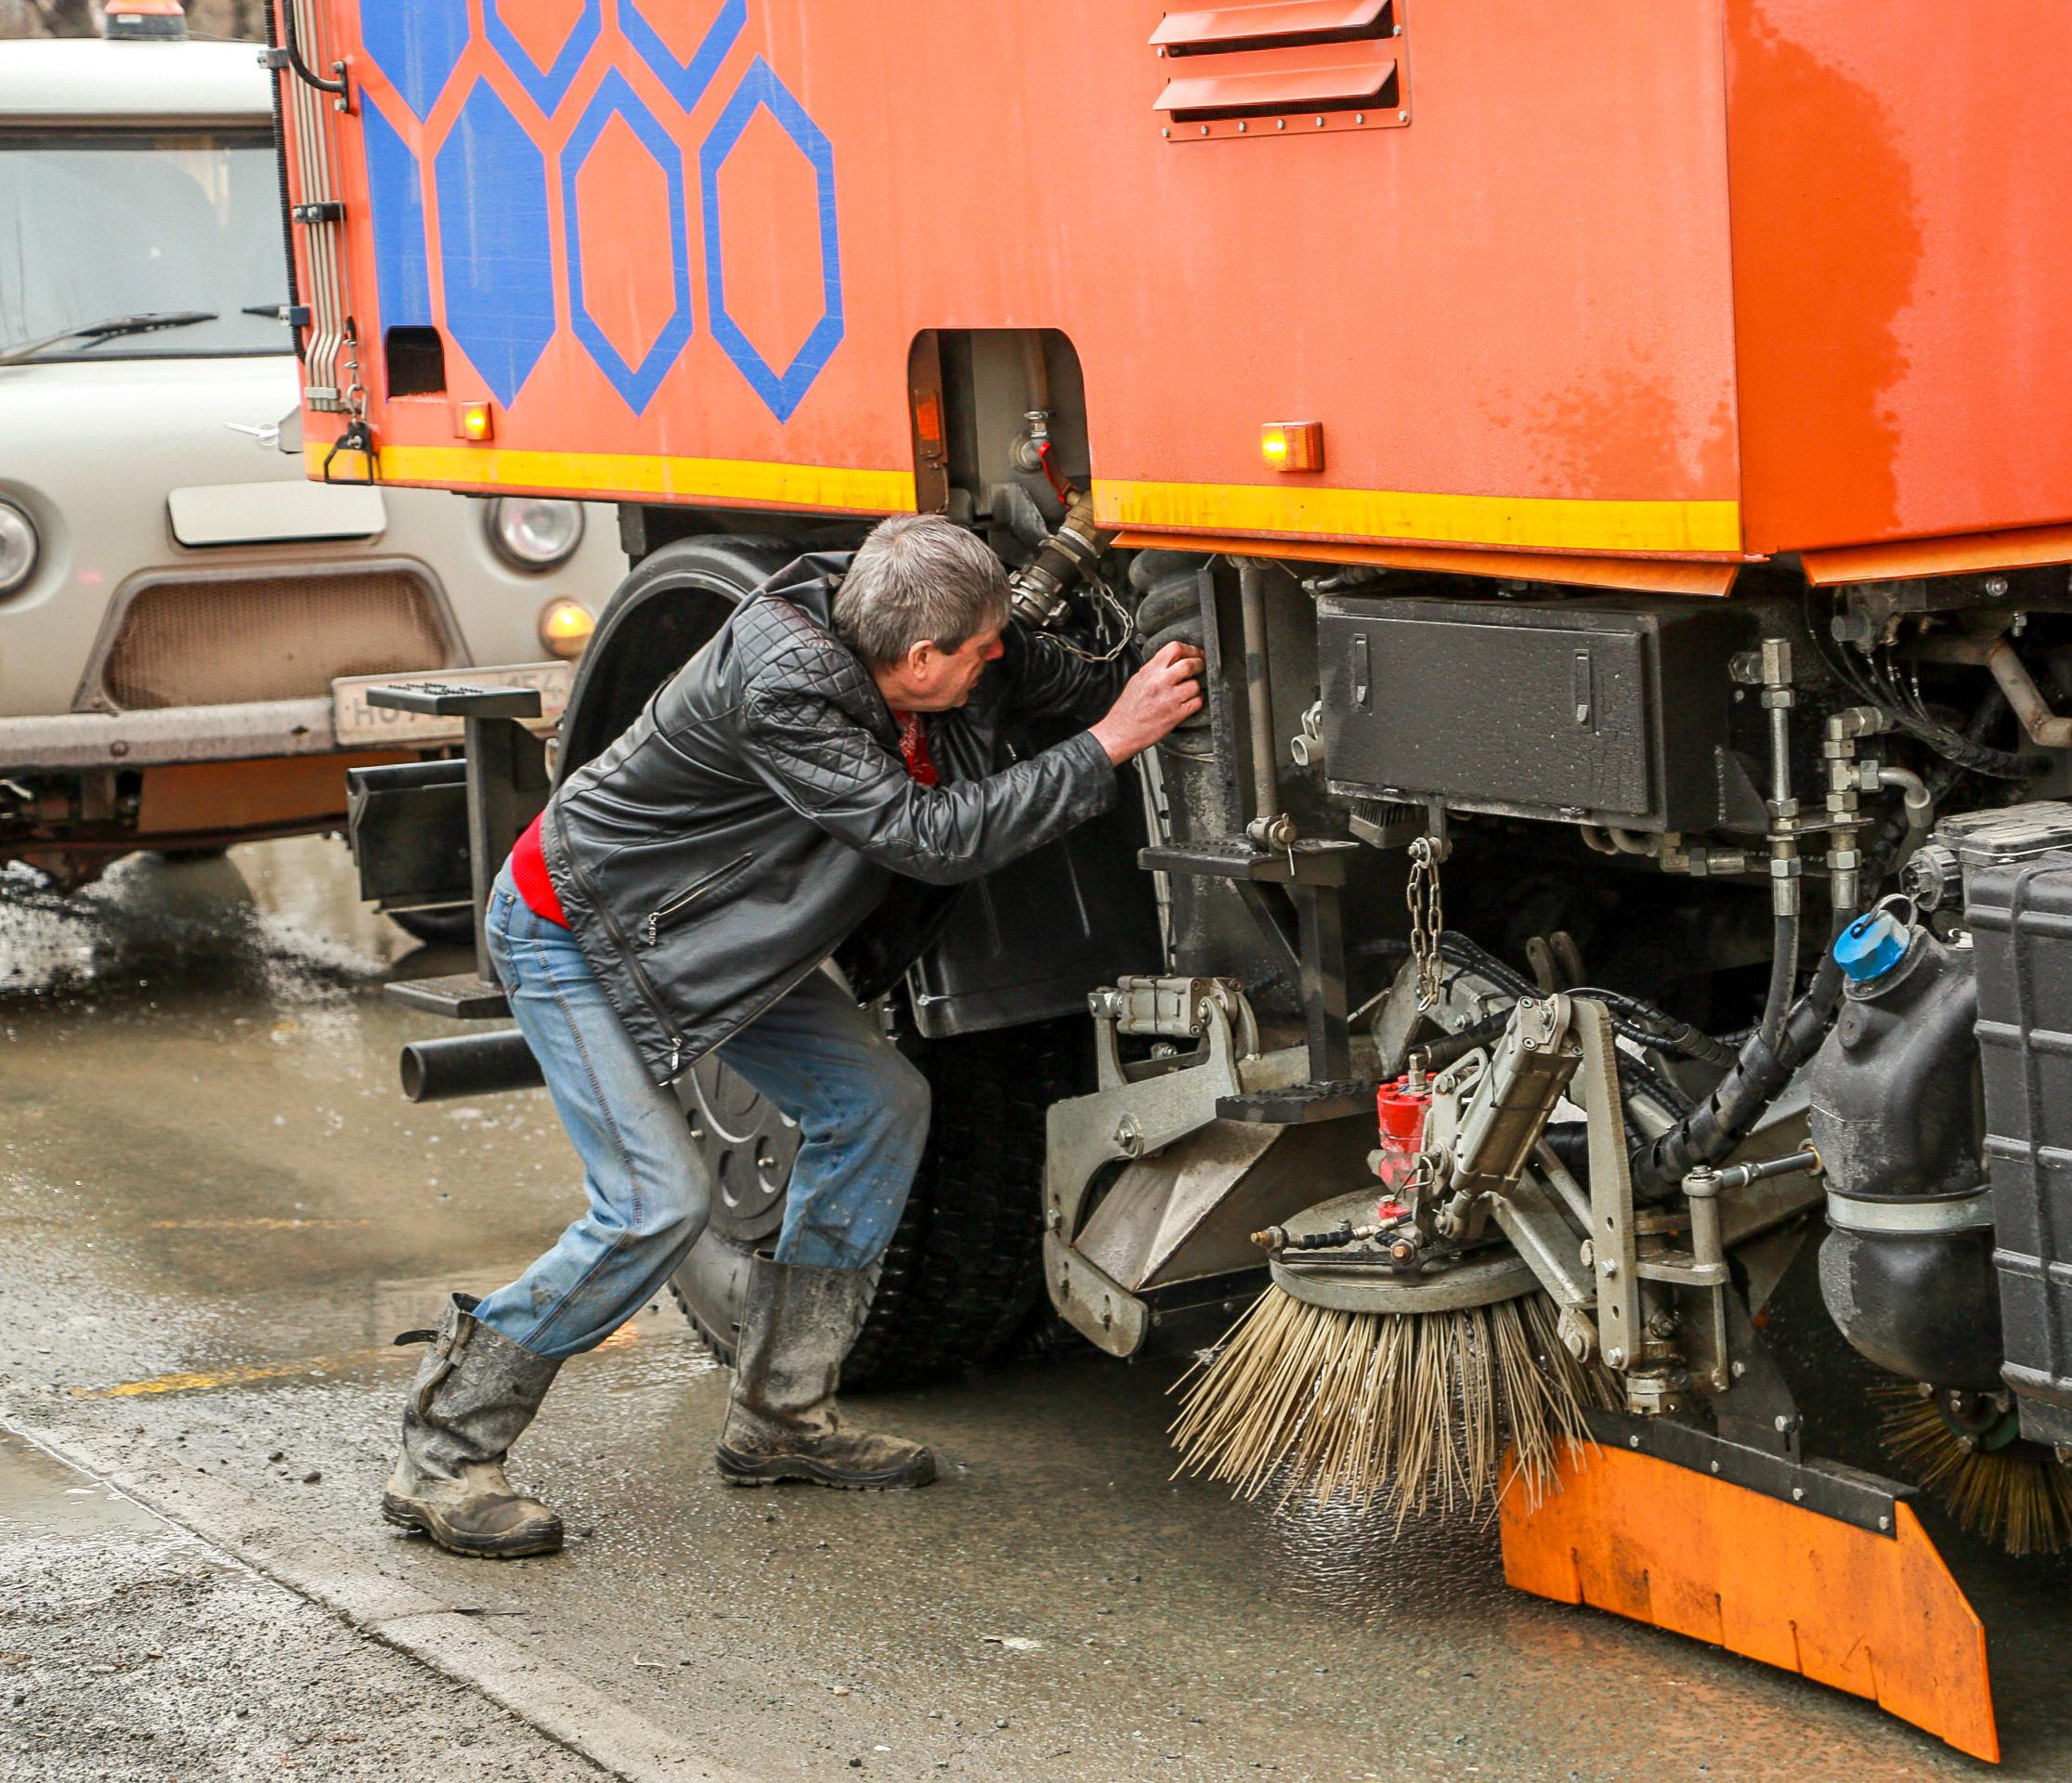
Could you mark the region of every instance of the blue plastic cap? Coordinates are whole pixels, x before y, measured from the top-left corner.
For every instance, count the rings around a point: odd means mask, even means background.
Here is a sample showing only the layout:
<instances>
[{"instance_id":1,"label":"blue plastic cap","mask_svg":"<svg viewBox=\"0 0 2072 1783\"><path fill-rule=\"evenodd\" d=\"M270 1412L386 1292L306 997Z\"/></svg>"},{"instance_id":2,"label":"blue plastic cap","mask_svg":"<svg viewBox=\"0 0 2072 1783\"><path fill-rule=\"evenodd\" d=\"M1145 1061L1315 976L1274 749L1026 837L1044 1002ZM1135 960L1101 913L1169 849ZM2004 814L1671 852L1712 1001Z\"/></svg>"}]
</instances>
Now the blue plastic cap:
<instances>
[{"instance_id":1,"label":"blue plastic cap","mask_svg":"<svg viewBox=\"0 0 2072 1783\"><path fill-rule=\"evenodd\" d=\"M1896 965L1906 954L1911 931L1887 911L1876 910L1847 926L1833 944L1833 956L1846 978L1858 984L1878 978Z\"/></svg>"}]
</instances>

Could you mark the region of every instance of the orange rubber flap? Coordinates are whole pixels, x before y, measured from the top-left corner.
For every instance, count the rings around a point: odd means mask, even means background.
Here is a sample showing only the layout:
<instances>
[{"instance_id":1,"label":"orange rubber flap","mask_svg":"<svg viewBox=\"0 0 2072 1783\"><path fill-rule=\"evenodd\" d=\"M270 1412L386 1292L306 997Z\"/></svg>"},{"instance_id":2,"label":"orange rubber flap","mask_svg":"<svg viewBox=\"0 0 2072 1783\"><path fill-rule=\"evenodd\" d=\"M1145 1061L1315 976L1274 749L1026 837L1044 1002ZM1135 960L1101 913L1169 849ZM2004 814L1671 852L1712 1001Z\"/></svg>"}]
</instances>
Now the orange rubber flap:
<instances>
[{"instance_id":1,"label":"orange rubber flap","mask_svg":"<svg viewBox=\"0 0 2072 1783\"><path fill-rule=\"evenodd\" d=\"M1873 1533L1654 1457L1617 1449L1569 1447L1556 1485L1535 1505L1516 1479L1501 1506L1504 1567L1511 1586L1559 1602L1582 1603L1704 1641L1865 1698L1974 1757L1999 1762L1983 1626L1908 1504L1897 1504L1894 1535Z\"/></svg>"}]
</instances>

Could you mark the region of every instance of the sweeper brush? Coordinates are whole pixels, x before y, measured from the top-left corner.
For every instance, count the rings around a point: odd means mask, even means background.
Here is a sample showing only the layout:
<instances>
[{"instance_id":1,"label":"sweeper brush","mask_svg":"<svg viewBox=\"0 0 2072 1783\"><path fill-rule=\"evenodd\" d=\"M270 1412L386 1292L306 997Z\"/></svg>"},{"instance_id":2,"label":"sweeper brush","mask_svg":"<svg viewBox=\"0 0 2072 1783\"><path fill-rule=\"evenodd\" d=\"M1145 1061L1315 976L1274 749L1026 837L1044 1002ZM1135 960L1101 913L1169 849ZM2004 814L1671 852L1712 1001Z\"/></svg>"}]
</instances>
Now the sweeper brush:
<instances>
[{"instance_id":1,"label":"sweeper brush","mask_svg":"<svg viewBox=\"0 0 2072 1783\"><path fill-rule=\"evenodd\" d=\"M1584 1404L1609 1403L1601 1377L1583 1369L1560 1345L1553 1303L1536 1291L1492 1304L1417 1313L1361 1313L1310 1304L1271 1285L1203 1367L1181 1381L1182 1411L1171 1429L1183 1471L1230 1484L1248 1500L1274 1481L1283 1503L1300 1495L1391 1509L1399 1528L1411 1515L1491 1515L1513 1474L1534 1498L1552 1481L1563 1439L1584 1440Z\"/></svg>"},{"instance_id":2,"label":"sweeper brush","mask_svg":"<svg viewBox=\"0 0 2072 1783\"><path fill-rule=\"evenodd\" d=\"M1998 1753L1982 1627L1896 1484L1803 1452L1803 1414L1763 1335L1758 1315L1812 1228L1812 1211L1844 1191L1828 1171L1828 1151L1857 1164L1835 1121L1855 1061L1814 1076L1813 1146L1801 1115L1764 1126L1761 1112L1820 1046L1839 999L1839 972L1828 971L1789 1013L1775 1045L1756 1035L1706 1105L1664 1126L1645 1062L1621 1048L1608 1002L1592 994L1515 995L1504 1027L1487 1045L1437 1045L1379 1090L1372 1184L1309 1206L1252 1236L1268 1256L1270 1284L1216 1349L1177 1385L1179 1471L1223 1482L1240 1495L1375 1506L1394 1518L1495 1516L1510 1583L1557 1601L1589 1605L1718 1645L1868 1697L1980 1758ZM2035 1474L2027 1451L1981 1453L2013 1432L1987 1395L1922 1401L1909 1393L1909 1451L1975 1525L2013 1545L2054 1546L2072 1533L2072 1477ZM1836 1244L1831 1230L1822 1283L1862 1308L1893 1257ZM1966 1455L1951 1413L2000 1419ZM1584 1115L1553 1131L1561 1106Z\"/></svg>"},{"instance_id":3,"label":"sweeper brush","mask_svg":"<svg viewBox=\"0 0 2072 1783\"><path fill-rule=\"evenodd\" d=\"M1944 1503L1960 1527L2015 1555L2059 1553L2072 1542L2072 1471L2049 1450L2020 1438L2003 1396L1964 1394L1932 1386L1888 1384L1872 1388L1872 1399L1882 1407L1879 1438L1905 1475Z\"/></svg>"}]
</instances>

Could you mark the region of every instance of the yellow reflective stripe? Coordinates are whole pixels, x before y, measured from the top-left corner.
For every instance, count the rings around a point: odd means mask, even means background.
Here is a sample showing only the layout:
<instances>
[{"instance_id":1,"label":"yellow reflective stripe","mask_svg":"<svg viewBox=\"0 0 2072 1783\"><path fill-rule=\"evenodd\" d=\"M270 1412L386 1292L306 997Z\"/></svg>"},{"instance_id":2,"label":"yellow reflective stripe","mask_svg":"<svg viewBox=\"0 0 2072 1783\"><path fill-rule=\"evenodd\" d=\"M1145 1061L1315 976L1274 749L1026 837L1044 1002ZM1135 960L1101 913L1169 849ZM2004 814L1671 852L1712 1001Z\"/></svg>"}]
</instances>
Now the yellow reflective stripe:
<instances>
[{"instance_id":1,"label":"yellow reflective stripe","mask_svg":"<svg viewBox=\"0 0 2072 1783\"><path fill-rule=\"evenodd\" d=\"M1182 529L1250 536L1305 534L1353 539L1605 552L1740 553L1739 503L1732 501L1615 501L1497 497L1257 485L1176 484L1095 479L1092 486L1098 523L1104 528Z\"/></svg>"},{"instance_id":2,"label":"yellow reflective stripe","mask_svg":"<svg viewBox=\"0 0 2072 1783\"><path fill-rule=\"evenodd\" d=\"M650 496L870 514L913 512L917 501L913 472L652 455L562 452L486 447L388 445L378 448L379 475L383 481L491 490L502 488L551 491L578 497ZM334 479L364 479L365 461L361 454L342 452L332 467ZM319 477L331 445L314 442L305 445L306 468Z\"/></svg>"}]
</instances>

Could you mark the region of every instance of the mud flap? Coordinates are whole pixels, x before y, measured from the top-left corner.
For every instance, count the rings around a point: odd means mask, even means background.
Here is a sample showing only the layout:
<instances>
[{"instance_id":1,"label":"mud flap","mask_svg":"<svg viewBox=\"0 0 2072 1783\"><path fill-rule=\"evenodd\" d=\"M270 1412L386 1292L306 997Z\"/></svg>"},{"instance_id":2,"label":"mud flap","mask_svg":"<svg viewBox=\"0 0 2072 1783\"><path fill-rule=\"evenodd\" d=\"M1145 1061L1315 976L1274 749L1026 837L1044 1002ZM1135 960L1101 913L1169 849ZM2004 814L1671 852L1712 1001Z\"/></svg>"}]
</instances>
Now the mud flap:
<instances>
[{"instance_id":1,"label":"mud flap","mask_svg":"<svg viewBox=\"0 0 2072 1783\"><path fill-rule=\"evenodd\" d=\"M1665 1460L1619 1448L1569 1445L1555 1485L1535 1503L1516 1477L1501 1505L1504 1568L1510 1585L1558 1602L1584 1604L1712 1644L1868 1698L1974 1758L2000 1760L1982 1624L1907 1503L1893 1503L1890 1533L1864 1529Z\"/></svg>"}]
</instances>

